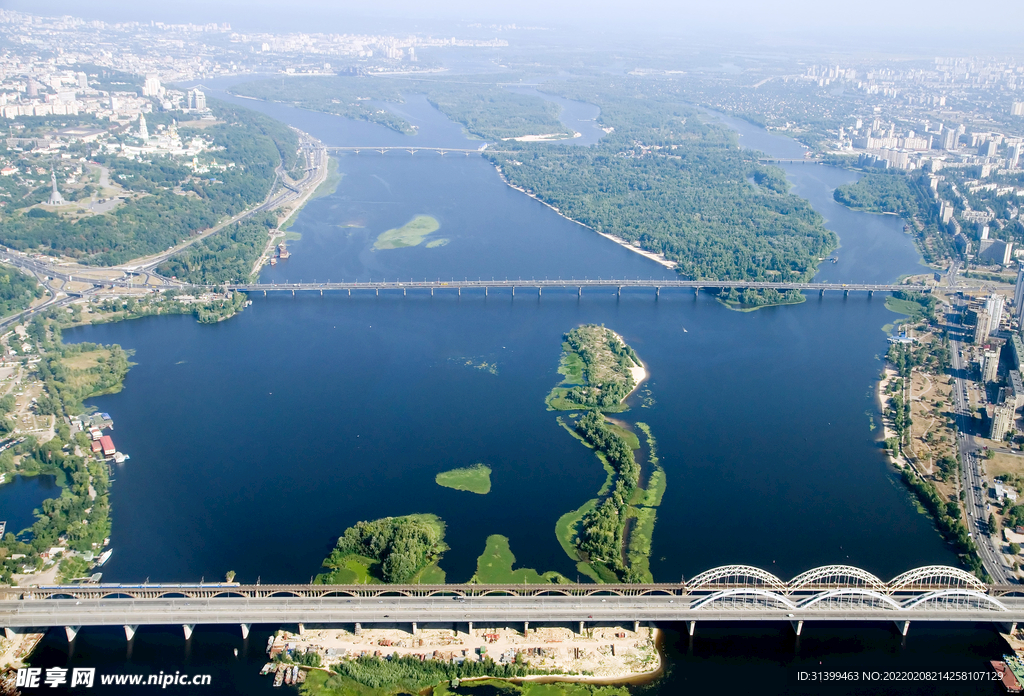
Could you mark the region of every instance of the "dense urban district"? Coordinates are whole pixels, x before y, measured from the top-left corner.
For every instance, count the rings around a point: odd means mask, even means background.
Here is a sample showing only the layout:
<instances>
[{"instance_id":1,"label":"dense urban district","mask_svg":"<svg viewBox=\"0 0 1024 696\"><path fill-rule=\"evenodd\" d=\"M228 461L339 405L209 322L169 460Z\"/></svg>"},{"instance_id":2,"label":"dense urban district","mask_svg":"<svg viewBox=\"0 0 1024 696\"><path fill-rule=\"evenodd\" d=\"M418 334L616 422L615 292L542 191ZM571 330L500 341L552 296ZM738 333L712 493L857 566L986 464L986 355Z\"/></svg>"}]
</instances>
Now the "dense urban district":
<instances>
[{"instance_id":1,"label":"dense urban district","mask_svg":"<svg viewBox=\"0 0 1024 696\"><path fill-rule=\"evenodd\" d=\"M508 185L692 280L808 282L840 243L808 201L794 194L778 161L743 147L715 112L730 114L790 135L806 146L797 162L832 164L858 172L856 181L836 188L834 200L857 210L900 215L929 267L886 301L897 314L878 386L883 445L916 501L959 552L963 566L990 582L1020 581L1024 530L1024 431L1021 426L1024 292L1024 232L1019 205L1024 193L1024 65L1007 58L876 56L837 63L818 56L759 59L729 54L737 70L722 70L718 54L591 56L592 65L567 70L563 55L523 41L526 28L470 26L461 37L235 32L229 25L111 23L0 10L0 226L0 486L19 477L52 476L62 492L43 502L27 529L0 529L0 583L23 586L99 581L118 511L110 509L111 465L129 459L113 442L111 414L94 413L87 400L120 390L132 356L118 345L64 344L65 328L163 314L190 314L212 324L245 309L250 300L224 285L254 281L263 267L288 257L289 226L305 203L339 185L338 163L316 139L250 109L214 99L200 81L235 76L232 94L367 121L413 138L422 136L395 106L418 94L466 131ZM491 634L277 633L265 671L315 694L451 693L459 685L512 694L623 694L619 687L584 684L556 687L529 680L552 675L619 679L658 671L655 633L637 626L605 635ZM592 451L607 478L591 500L561 515L553 532L580 574L597 583L651 582L650 549L667 480L650 427L620 419L647 372L639 354L609 327L565 326L558 373L545 405L566 432ZM445 523L441 512L360 521L341 531L315 583L444 583ZM568 583L561 573L518 567L507 536L491 535L470 583ZM597 144L580 147L551 95L599 106ZM479 463L438 473L436 484L470 496L490 493L490 467ZM798 289L715 290L730 309L803 302ZM425 214L376 238L376 249L409 247L438 228ZM466 54L487 56L493 71L452 78L450 65ZM552 366L558 359L558 336L552 336ZM6 660L16 649L1 643Z\"/></svg>"}]
</instances>

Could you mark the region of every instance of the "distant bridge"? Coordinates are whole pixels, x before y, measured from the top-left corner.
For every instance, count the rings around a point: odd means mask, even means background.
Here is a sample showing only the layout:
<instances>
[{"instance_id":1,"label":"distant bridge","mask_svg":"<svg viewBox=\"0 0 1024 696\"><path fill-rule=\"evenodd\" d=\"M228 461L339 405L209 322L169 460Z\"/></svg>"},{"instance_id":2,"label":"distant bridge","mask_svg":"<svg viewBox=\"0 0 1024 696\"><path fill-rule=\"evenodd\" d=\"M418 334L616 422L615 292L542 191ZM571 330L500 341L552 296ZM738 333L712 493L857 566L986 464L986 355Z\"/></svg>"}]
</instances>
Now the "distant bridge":
<instances>
[{"instance_id":1,"label":"distant bridge","mask_svg":"<svg viewBox=\"0 0 1024 696\"><path fill-rule=\"evenodd\" d=\"M440 147L420 146L410 146L333 146L324 148L330 152L351 152L357 154L362 152L377 153L383 155L389 152L406 152L413 156L418 152L433 152L442 156L455 153L469 155L495 152L500 153L505 151L489 149L485 146L477 148Z\"/></svg>"},{"instance_id":2,"label":"distant bridge","mask_svg":"<svg viewBox=\"0 0 1024 696\"><path fill-rule=\"evenodd\" d=\"M370 624L408 624L414 634L423 623L463 626L521 623L570 623L584 630L586 623L615 623L663 621L687 622L691 636L698 621L790 621L799 636L805 621L894 621L905 636L911 621L986 622L1005 624L1010 630L1024 618L1024 585L987 585L966 571L946 566L928 566L908 571L887 582L857 567L834 565L813 569L785 582L769 572L750 566L726 566L706 571L685 582L669 584L424 585L349 585L113 584L11 588L0 592L0 625L11 631L32 627L65 627L70 641L82 626L123 625L130 640L139 625L182 625L187 639L197 624L239 624L245 637L253 623L288 624Z\"/></svg>"},{"instance_id":3,"label":"distant bridge","mask_svg":"<svg viewBox=\"0 0 1024 696\"><path fill-rule=\"evenodd\" d=\"M623 289L635 288L652 289L659 296L662 289L691 289L698 293L700 289L734 289L818 291L822 296L825 291L842 291L847 294L852 291L875 292L917 291L930 292L929 286L853 283L776 282L716 280L597 279L453 280L368 281L307 283L246 283L215 286L195 286L202 290L214 291L224 289L247 292L290 291L294 293L304 291L343 291L375 291L378 295L382 290L401 291L405 294L410 290L429 290L432 294L437 290L455 290L461 295L462 290L482 290L486 296L491 289L508 289L514 296L516 289L536 289L540 295L544 289L577 289L578 294L582 296L584 288L614 288L619 295Z\"/></svg>"}]
</instances>

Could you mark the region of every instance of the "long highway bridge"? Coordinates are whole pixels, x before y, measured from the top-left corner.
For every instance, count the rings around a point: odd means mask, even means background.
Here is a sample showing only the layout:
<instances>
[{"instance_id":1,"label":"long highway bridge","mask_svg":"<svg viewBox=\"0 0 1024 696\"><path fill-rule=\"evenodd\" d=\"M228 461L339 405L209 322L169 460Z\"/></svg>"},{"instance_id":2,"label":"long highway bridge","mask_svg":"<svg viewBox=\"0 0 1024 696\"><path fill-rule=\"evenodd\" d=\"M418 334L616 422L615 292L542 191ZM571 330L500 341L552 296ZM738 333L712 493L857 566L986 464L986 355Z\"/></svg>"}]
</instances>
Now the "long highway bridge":
<instances>
[{"instance_id":1,"label":"long highway bridge","mask_svg":"<svg viewBox=\"0 0 1024 696\"><path fill-rule=\"evenodd\" d=\"M389 291L429 290L432 294L438 290L454 290L461 294L462 290L481 290L486 294L491 290L506 289L514 295L517 289L534 290L541 294L544 289L575 289L580 296L586 288L614 288L619 293L625 289L651 289L659 296L662 289L691 289L698 293L700 289L737 289L818 291L821 295L826 291L842 291L847 294L852 291L873 292L893 292L903 290L930 292L929 286L896 285L892 284L739 281L726 280L628 279L591 279L559 279L423 280L403 280L279 283L246 283L215 286L196 286L203 290L215 291L224 289L247 292L272 292L289 291L293 293L305 291L368 291Z\"/></svg>"},{"instance_id":2,"label":"long highway bridge","mask_svg":"<svg viewBox=\"0 0 1024 696\"><path fill-rule=\"evenodd\" d=\"M944 566L928 566L908 571L887 582L857 567L835 565L812 569L786 582L764 570L749 566L726 566L706 571L685 582L666 584L427 585L243 585L231 583L163 584L102 584L0 589L0 624L9 632L30 628L64 627L70 641L83 626L123 626L129 640L140 625L181 625L188 639L197 624L236 624L246 637L252 624L345 624L360 627L373 624L404 625L415 633L420 625L435 624L463 627L499 625L556 623L578 625L581 633L588 624L659 622L686 622L691 636L700 621L789 621L799 636L806 621L894 621L905 636L911 621L996 623L1011 631L1024 617L1024 586L1013 584L989 585L963 570Z\"/></svg>"}]
</instances>

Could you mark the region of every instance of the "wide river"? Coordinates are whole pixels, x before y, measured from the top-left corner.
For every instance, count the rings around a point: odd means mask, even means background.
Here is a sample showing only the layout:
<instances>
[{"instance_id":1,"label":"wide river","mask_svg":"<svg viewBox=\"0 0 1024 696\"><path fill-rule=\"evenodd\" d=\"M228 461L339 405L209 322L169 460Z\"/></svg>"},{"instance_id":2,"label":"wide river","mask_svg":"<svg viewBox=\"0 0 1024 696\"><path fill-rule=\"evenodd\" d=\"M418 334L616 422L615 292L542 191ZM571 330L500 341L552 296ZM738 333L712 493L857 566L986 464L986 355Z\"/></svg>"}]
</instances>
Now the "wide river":
<instances>
[{"instance_id":1,"label":"wide river","mask_svg":"<svg viewBox=\"0 0 1024 696\"><path fill-rule=\"evenodd\" d=\"M605 476L597 459L560 427L542 399L556 382L561 335L579 323L602 323L623 335L645 361L651 376L623 418L651 424L669 483L655 529L651 567L656 580L673 581L722 564L754 564L785 578L822 564L853 564L886 578L922 564L956 564L956 557L912 501L880 453L874 386L887 345L881 327L895 319L880 297L834 293L798 305L743 313L728 310L707 294L585 291L567 292L470 293L259 296L241 315L215 326L201 325L188 317L153 318L68 331L65 340L117 343L136 352L123 392L92 401L115 418L117 445L132 458L118 469L113 492L112 556L103 581L189 581L218 579L233 569L241 582L306 582L344 529L359 520L429 511L445 519L450 547L441 564L451 582L469 580L488 534L507 535L519 566L577 574L553 535L555 520L593 496ZM291 258L263 271L264 280L458 278L673 277L672 272L577 225L508 186L482 158L419 153L342 155L338 191L311 202L297 218ZM785 625L717 625L701 624L694 640L667 626L668 675L646 689L671 695L688 686L700 693L822 693L796 681L796 670L813 667L980 667L1002 649L988 627L914 625L903 642L889 626L808 626L799 642ZM270 682L256 676L267 633L255 631L245 645L234 627L200 629L187 647L171 629L142 628L127 658L121 630L83 629L69 658L63 636L51 631L36 659L38 664L127 664L131 670L211 671L220 693L271 693ZM788 166L795 193L810 200L841 238L838 263L822 265L824 280L884 282L924 269L899 219L849 211L832 201L832 190L856 175L826 166ZM278 105L235 99L313 134L329 145L478 146L421 98L411 98L397 109L420 129L410 138L373 125ZM373 251L374 238L422 213L435 217L446 246ZM493 488L485 497L435 486L435 473L479 462L491 465ZM800 150L795 142L727 118L747 146L784 157ZM597 115L593 106L563 103L579 132Z\"/></svg>"}]
</instances>

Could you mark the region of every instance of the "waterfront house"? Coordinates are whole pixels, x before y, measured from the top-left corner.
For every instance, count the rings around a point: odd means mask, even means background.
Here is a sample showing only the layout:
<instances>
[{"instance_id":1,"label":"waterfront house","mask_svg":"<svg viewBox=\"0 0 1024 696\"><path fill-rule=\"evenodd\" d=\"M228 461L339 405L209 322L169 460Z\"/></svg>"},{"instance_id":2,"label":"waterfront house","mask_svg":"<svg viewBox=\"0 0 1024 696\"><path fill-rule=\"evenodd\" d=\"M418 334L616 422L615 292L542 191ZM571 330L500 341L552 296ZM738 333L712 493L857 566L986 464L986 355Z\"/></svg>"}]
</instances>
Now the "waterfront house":
<instances>
[{"instance_id":1,"label":"waterfront house","mask_svg":"<svg viewBox=\"0 0 1024 696\"><path fill-rule=\"evenodd\" d=\"M102 447L102 452L104 456L111 456L116 453L116 449L113 442L111 437L105 435L100 438L100 442Z\"/></svg>"}]
</instances>

